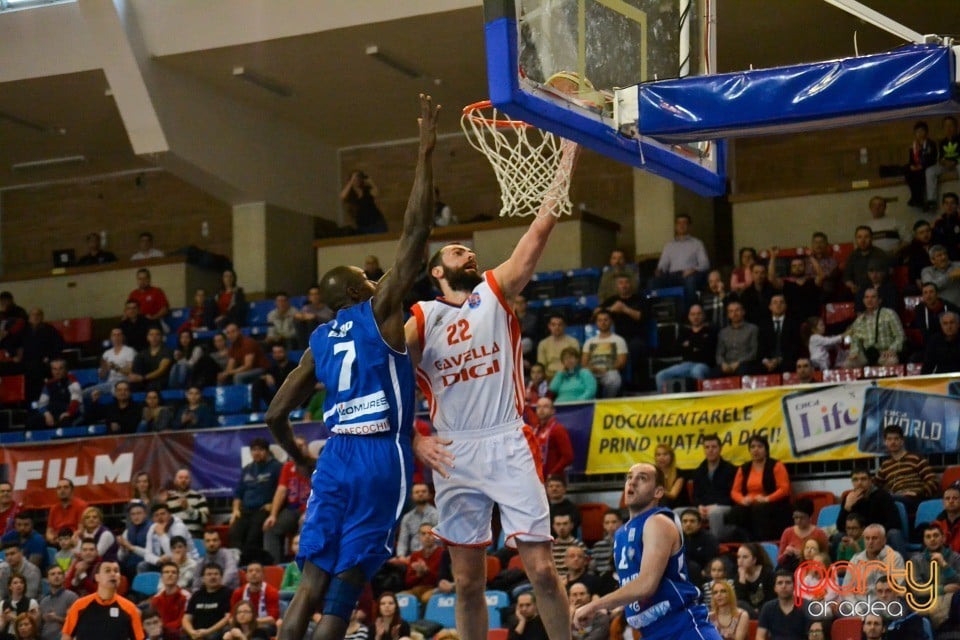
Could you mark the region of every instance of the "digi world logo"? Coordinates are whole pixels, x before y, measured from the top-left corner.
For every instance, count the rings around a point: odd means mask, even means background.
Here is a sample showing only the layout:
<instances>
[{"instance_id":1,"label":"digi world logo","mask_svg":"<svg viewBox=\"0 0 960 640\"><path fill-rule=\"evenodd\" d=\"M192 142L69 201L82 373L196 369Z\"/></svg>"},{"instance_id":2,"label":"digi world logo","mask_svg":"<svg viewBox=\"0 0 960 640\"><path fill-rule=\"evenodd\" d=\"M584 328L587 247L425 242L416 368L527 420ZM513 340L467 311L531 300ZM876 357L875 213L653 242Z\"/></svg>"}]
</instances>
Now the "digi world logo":
<instances>
[{"instance_id":1,"label":"digi world logo","mask_svg":"<svg viewBox=\"0 0 960 640\"><path fill-rule=\"evenodd\" d=\"M797 608L802 608L806 600L806 612L813 618L832 617L831 604L824 601L824 594L831 593L838 595L836 616L864 618L868 613L891 618L900 618L906 614L904 602L909 609L919 614L927 614L937 606L940 589L940 568L936 561L930 561L927 581L918 579L918 566L907 560L903 569L893 567L880 560L871 560L855 563L839 561L826 565L819 561L809 560L800 563L794 574L794 601ZM875 585L880 576L885 576L890 587L900 598L888 603L869 596L871 586Z\"/></svg>"}]
</instances>

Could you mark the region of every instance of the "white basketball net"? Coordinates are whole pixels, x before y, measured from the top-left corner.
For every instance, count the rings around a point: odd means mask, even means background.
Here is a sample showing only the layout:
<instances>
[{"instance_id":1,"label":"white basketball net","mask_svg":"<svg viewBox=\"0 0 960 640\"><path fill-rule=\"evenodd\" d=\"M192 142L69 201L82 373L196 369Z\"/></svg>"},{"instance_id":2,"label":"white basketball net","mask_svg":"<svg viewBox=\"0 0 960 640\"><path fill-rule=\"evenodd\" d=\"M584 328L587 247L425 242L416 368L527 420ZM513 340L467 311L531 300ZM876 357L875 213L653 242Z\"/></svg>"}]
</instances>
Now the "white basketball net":
<instances>
[{"instance_id":1,"label":"white basketball net","mask_svg":"<svg viewBox=\"0 0 960 640\"><path fill-rule=\"evenodd\" d=\"M551 133L512 119L492 106L487 102L466 106L461 119L461 125L470 144L486 155L493 168L500 188L502 205L500 216L520 217L551 214L558 217L572 212L569 190L574 158L573 143ZM562 153L565 146L571 149L568 153Z\"/></svg>"}]
</instances>

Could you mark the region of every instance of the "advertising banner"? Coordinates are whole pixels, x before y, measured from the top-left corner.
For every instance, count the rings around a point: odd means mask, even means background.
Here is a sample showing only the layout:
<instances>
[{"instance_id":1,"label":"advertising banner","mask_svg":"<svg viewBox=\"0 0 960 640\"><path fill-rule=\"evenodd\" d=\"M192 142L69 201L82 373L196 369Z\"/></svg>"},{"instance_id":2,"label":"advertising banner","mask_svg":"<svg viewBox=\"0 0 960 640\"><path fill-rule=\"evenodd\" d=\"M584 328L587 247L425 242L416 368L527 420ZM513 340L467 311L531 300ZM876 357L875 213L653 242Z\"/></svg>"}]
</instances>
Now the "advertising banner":
<instances>
[{"instance_id":1,"label":"advertising banner","mask_svg":"<svg viewBox=\"0 0 960 640\"><path fill-rule=\"evenodd\" d=\"M922 455L954 453L958 450L958 433L960 429L960 398L887 388L874 388L867 392L861 431L859 437L859 447L862 452L881 455L886 453L883 432L888 425L899 425L905 433L905 450Z\"/></svg>"}]
</instances>

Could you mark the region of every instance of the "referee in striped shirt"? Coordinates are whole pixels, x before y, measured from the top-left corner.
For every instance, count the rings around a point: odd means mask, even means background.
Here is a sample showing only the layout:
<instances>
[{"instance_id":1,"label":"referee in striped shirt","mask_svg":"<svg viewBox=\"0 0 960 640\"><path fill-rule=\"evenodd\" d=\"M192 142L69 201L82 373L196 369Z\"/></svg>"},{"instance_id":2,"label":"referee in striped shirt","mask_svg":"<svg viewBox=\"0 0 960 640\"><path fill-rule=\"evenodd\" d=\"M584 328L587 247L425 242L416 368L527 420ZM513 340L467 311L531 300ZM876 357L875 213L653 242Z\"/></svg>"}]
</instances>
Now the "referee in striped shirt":
<instances>
[{"instance_id":1,"label":"referee in striped shirt","mask_svg":"<svg viewBox=\"0 0 960 640\"><path fill-rule=\"evenodd\" d=\"M144 634L139 610L132 602L117 594L121 574L118 562L103 561L96 567L95 578L98 587L96 592L77 600L68 611L62 629L62 640L144 640Z\"/></svg>"}]
</instances>

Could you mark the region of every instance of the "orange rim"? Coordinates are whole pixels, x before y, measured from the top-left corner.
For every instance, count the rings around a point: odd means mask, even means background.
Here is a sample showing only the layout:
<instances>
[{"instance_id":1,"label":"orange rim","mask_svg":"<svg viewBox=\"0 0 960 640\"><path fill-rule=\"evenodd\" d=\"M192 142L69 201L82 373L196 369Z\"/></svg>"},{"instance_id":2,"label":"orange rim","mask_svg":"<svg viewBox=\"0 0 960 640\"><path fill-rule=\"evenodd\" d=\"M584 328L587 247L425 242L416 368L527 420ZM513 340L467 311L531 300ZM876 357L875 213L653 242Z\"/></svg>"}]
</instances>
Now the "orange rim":
<instances>
[{"instance_id":1,"label":"orange rim","mask_svg":"<svg viewBox=\"0 0 960 640\"><path fill-rule=\"evenodd\" d=\"M483 100L465 106L462 111L464 117L468 118L475 123L498 128L515 128L519 127L524 128L530 127L529 124L523 121L506 118L492 118L481 115L482 110L494 108L490 100Z\"/></svg>"}]
</instances>

